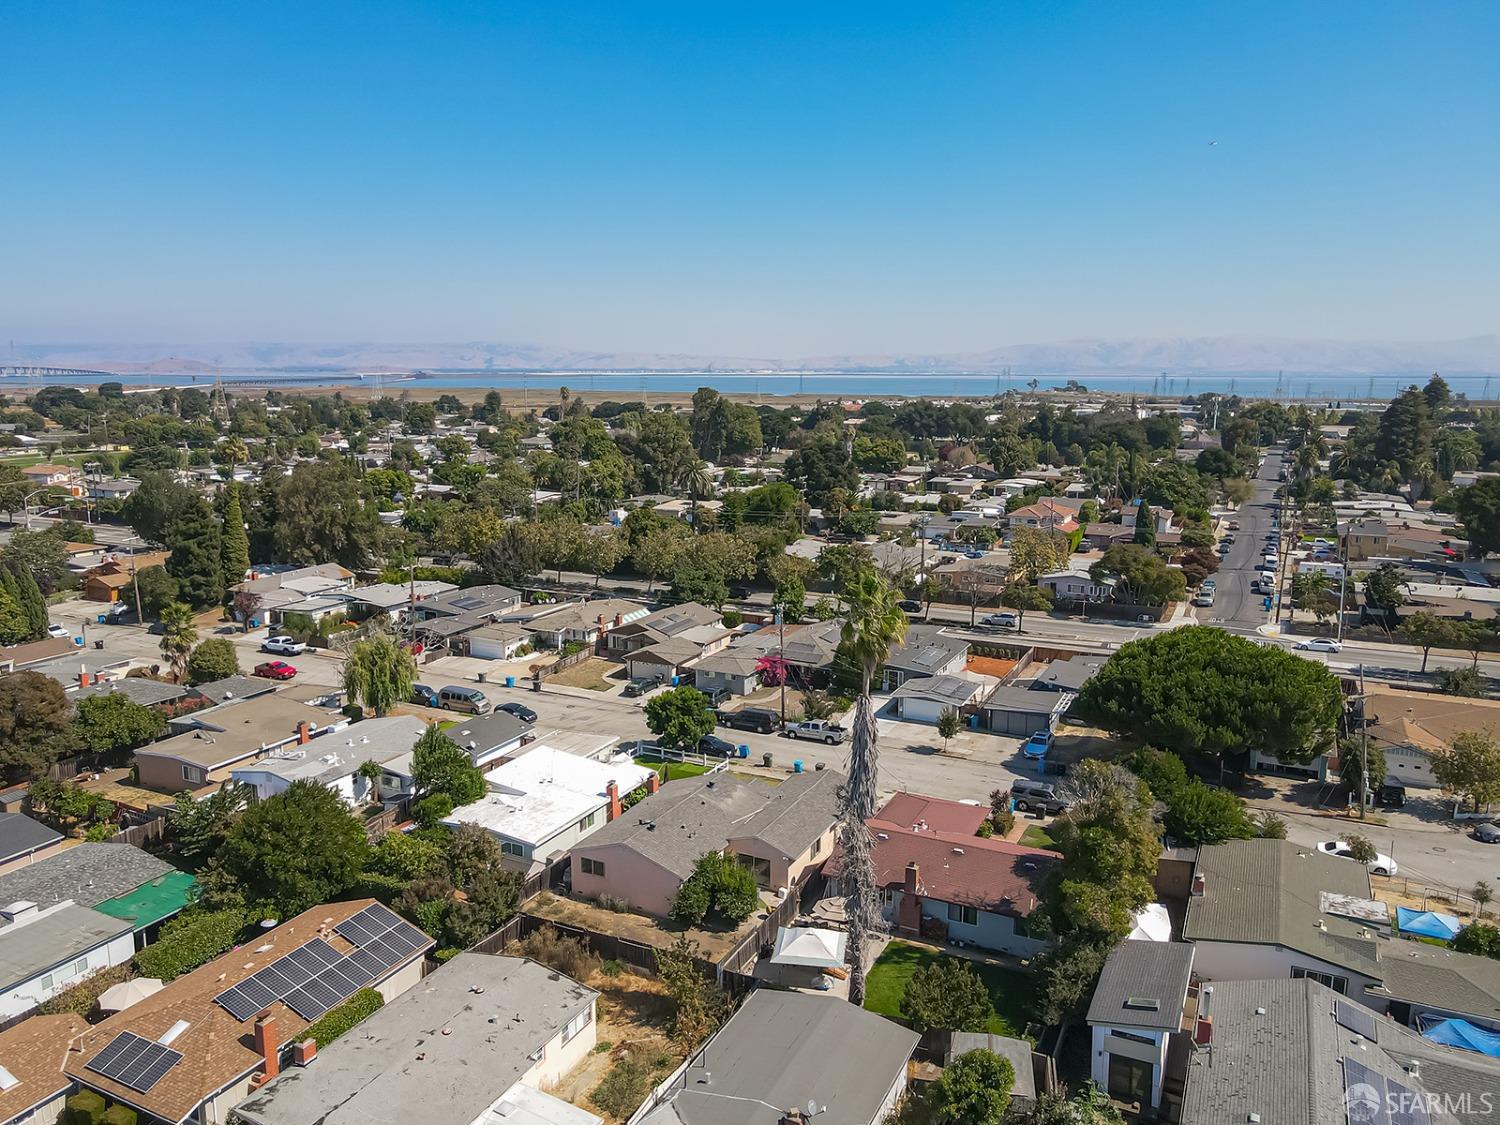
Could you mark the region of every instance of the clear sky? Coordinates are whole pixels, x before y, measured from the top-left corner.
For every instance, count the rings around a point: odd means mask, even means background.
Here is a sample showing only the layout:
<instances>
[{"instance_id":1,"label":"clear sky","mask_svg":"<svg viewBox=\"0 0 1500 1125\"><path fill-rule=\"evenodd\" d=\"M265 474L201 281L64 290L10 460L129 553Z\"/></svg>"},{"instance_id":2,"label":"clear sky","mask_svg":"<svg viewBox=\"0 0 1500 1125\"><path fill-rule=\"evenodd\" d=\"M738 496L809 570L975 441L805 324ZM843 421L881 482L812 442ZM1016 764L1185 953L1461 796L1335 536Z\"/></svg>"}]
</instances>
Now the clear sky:
<instances>
[{"instance_id":1,"label":"clear sky","mask_svg":"<svg viewBox=\"0 0 1500 1125\"><path fill-rule=\"evenodd\" d=\"M168 3L5 0L0 14L0 334L22 341L194 340L533 341L572 347L773 356L958 351L1076 337L1239 333L1366 339L1440 339L1500 330L1500 3L1265 2L693 3Z\"/></svg>"}]
</instances>

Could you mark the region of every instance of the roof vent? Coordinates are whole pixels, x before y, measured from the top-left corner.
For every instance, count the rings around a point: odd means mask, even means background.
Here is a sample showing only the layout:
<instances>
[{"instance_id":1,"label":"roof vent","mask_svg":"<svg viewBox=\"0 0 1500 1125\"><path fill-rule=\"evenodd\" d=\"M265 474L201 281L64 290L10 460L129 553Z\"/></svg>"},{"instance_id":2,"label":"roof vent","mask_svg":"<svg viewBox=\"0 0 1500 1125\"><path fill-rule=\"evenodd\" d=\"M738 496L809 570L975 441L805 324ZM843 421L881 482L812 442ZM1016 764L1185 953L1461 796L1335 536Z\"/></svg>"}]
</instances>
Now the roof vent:
<instances>
[{"instance_id":1,"label":"roof vent","mask_svg":"<svg viewBox=\"0 0 1500 1125\"><path fill-rule=\"evenodd\" d=\"M889 835L884 832L877 832L876 835L878 840L884 841L889 840Z\"/></svg>"},{"instance_id":2,"label":"roof vent","mask_svg":"<svg viewBox=\"0 0 1500 1125\"><path fill-rule=\"evenodd\" d=\"M1124 1007L1129 1010L1146 1011L1160 1011L1160 1000L1155 998L1130 997L1125 1000Z\"/></svg>"},{"instance_id":3,"label":"roof vent","mask_svg":"<svg viewBox=\"0 0 1500 1125\"><path fill-rule=\"evenodd\" d=\"M965 850L961 847L954 846L951 850L952 850L952 854L961 856L965 854Z\"/></svg>"}]
</instances>

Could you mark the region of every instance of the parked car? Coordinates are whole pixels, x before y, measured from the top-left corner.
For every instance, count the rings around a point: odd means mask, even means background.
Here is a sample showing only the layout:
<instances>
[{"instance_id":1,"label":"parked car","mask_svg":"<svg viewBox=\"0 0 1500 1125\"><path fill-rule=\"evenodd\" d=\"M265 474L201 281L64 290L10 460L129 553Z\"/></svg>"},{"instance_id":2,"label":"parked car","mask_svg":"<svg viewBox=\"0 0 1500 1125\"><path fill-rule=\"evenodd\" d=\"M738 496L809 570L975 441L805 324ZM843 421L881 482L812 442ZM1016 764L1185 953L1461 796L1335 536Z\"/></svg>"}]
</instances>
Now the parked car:
<instances>
[{"instance_id":1,"label":"parked car","mask_svg":"<svg viewBox=\"0 0 1500 1125\"><path fill-rule=\"evenodd\" d=\"M1060 813L1069 807L1070 802L1058 793L1055 787L1049 783L1019 779L1013 782L1011 789L1011 796L1017 811L1025 812L1036 810L1046 813Z\"/></svg>"},{"instance_id":2,"label":"parked car","mask_svg":"<svg viewBox=\"0 0 1500 1125\"><path fill-rule=\"evenodd\" d=\"M1042 730L1033 733L1022 748L1023 754L1030 758L1043 758L1051 748L1054 740L1053 732L1049 730Z\"/></svg>"},{"instance_id":3,"label":"parked car","mask_svg":"<svg viewBox=\"0 0 1500 1125\"><path fill-rule=\"evenodd\" d=\"M1372 875L1393 876L1398 873L1398 865L1391 857L1382 853L1377 853L1374 859L1368 863L1368 870ZM1319 852L1341 858L1352 859L1349 844L1341 839L1317 843L1316 848Z\"/></svg>"},{"instance_id":4,"label":"parked car","mask_svg":"<svg viewBox=\"0 0 1500 1125\"><path fill-rule=\"evenodd\" d=\"M630 680L623 689L622 695L626 697L638 697L646 695L662 686L664 680L661 675L649 677L640 677Z\"/></svg>"},{"instance_id":5,"label":"parked car","mask_svg":"<svg viewBox=\"0 0 1500 1125\"><path fill-rule=\"evenodd\" d=\"M1328 638L1312 638L1305 641L1299 642L1293 647L1298 650L1305 650L1332 653L1340 653L1342 647L1341 642Z\"/></svg>"},{"instance_id":6,"label":"parked car","mask_svg":"<svg viewBox=\"0 0 1500 1125\"><path fill-rule=\"evenodd\" d=\"M1490 821L1478 823L1474 828L1473 835L1476 840L1486 843L1500 843L1500 824Z\"/></svg>"},{"instance_id":7,"label":"parked car","mask_svg":"<svg viewBox=\"0 0 1500 1125\"><path fill-rule=\"evenodd\" d=\"M910 599L905 599L898 602L898 606L905 614L920 614L923 610L921 601Z\"/></svg>"},{"instance_id":8,"label":"parked car","mask_svg":"<svg viewBox=\"0 0 1500 1125\"><path fill-rule=\"evenodd\" d=\"M491 703L481 690L457 685L448 685L439 690L439 704L441 708L477 715L489 714L492 708Z\"/></svg>"},{"instance_id":9,"label":"parked car","mask_svg":"<svg viewBox=\"0 0 1500 1125\"><path fill-rule=\"evenodd\" d=\"M536 711L516 702L508 702L498 706L497 710L510 714L521 721L530 724L536 723L538 717Z\"/></svg>"},{"instance_id":10,"label":"parked car","mask_svg":"<svg viewBox=\"0 0 1500 1125\"><path fill-rule=\"evenodd\" d=\"M783 724L778 712L755 708L745 708L737 711L728 711L720 710L717 714L718 722L722 726L765 734L771 734Z\"/></svg>"},{"instance_id":11,"label":"parked car","mask_svg":"<svg viewBox=\"0 0 1500 1125\"><path fill-rule=\"evenodd\" d=\"M1019 620L1017 614L1012 612L998 612L984 616L981 620L982 624L1001 628L1012 629L1019 629Z\"/></svg>"},{"instance_id":12,"label":"parked car","mask_svg":"<svg viewBox=\"0 0 1500 1125\"><path fill-rule=\"evenodd\" d=\"M307 645L288 635L273 635L260 645L260 651L280 655L301 655L306 651Z\"/></svg>"},{"instance_id":13,"label":"parked car","mask_svg":"<svg viewBox=\"0 0 1500 1125\"><path fill-rule=\"evenodd\" d=\"M437 690L429 686L421 684L415 684L409 702L414 704L438 709L441 705Z\"/></svg>"},{"instance_id":14,"label":"parked car","mask_svg":"<svg viewBox=\"0 0 1500 1125\"><path fill-rule=\"evenodd\" d=\"M971 548L965 551L965 557L972 559L982 559L986 557L986 552L978 548Z\"/></svg>"},{"instance_id":15,"label":"parked car","mask_svg":"<svg viewBox=\"0 0 1500 1125\"><path fill-rule=\"evenodd\" d=\"M698 752L705 755L724 757L734 757L738 755L738 750L736 745L721 737L713 735L706 735L699 740L696 746Z\"/></svg>"},{"instance_id":16,"label":"parked car","mask_svg":"<svg viewBox=\"0 0 1500 1125\"><path fill-rule=\"evenodd\" d=\"M787 725L784 732L789 738L821 741L829 745L842 743L847 736L846 730L840 725L823 720L811 720Z\"/></svg>"},{"instance_id":17,"label":"parked car","mask_svg":"<svg viewBox=\"0 0 1500 1125\"><path fill-rule=\"evenodd\" d=\"M1403 785L1391 783L1380 785L1377 791L1375 799L1377 804L1383 807L1392 808L1404 807L1406 800L1406 790Z\"/></svg>"},{"instance_id":18,"label":"parked car","mask_svg":"<svg viewBox=\"0 0 1500 1125\"><path fill-rule=\"evenodd\" d=\"M1197 607L1211 607L1214 603L1214 593L1213 589L1202 589L1192 600L1192 604Z\"/></svg>"},{"instance_id":19,"label":"parked car","mask_svg":"<svg viewBox=\"0 0 1500 1125\"><path fill-rule=\"evenodd\" d=\"M724 687L710 691L703 688L698 689L706 698L708 709L715 709L730 699L731 695L730 691Z\"/></svg>"},{"instance_id":20,"label":"parked car","mask_svg":"<svg viewBox=\"0 0 1500 1125\"><path fill-rule=\"evenodd\" d=\"M64 626L56 623L48 624L47 635L54 638L63 638L71 636L70 630Z\"/></svg>"},{"instance_id":21,"label":"parked car","mask_svg":"<svg viewBox=\"0 0 1500 1125\"><path fill-rule=\"evenodd\" d=\"M1216 581L1212 578L1205 578L1201 584L1201 589L1207 591L1213 591L1216 587Z\"/></svg>"},{"instance_id":22,"label":"parked car","mask_svg":"<svg viewBox=\"0 0 1500 1125\"><path fill-rule=\"evenodd\" d=\"M293 666L284 661L277 660L263 663L254 667L252 672L254 676L281 681L290 680L297 674L297 669Z\"/></svg>"}]
</instances>

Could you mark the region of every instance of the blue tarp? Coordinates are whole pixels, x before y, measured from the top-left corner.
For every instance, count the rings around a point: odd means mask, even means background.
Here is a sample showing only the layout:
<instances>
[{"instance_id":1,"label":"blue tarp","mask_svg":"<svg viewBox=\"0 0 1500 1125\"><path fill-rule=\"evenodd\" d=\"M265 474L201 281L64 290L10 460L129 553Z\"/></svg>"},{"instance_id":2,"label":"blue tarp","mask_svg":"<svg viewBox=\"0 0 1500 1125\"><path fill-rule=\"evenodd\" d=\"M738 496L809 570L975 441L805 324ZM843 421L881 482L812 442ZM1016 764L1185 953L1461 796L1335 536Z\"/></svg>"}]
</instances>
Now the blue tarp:
<instances>
[{"instance_id":1,"label":"blue tarp","mask_svg":"<svg viewBox=\"0 0 1500 1125\"><path fill-rule=\"evenodd\" d=\"M1434 938L1446 941L1452 940L1463 926L1462 921L1454 915L1429 911L1418 911L1403 907L1397 907L1398 932L1402 933Z\"/></svg>"},{"instance_id":2,"label":"blue tarp","mask_svg":"<svg viewBox=\"0 0 1500 1125\"><path fill-rule=\"evenodd\" d=\"M1438 1021L1421 1031L1424 1038L1436 1043L1472 1051L1494 1058L1500 1058L1500 1033L1484 1029L1459 1018L1451 1018Z\"/></svg>"}]
</instances>

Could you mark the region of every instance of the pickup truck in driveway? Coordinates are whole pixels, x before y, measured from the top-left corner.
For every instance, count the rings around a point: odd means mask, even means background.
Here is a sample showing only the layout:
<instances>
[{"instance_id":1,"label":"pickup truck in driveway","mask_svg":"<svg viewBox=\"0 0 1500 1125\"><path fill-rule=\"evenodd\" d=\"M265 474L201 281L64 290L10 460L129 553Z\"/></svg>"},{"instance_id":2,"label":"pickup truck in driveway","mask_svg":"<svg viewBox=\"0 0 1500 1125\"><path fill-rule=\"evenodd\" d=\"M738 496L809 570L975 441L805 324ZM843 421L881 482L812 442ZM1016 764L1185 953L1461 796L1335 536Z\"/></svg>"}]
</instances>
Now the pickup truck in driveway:
<instances>
[{"instance_id":1,"label":"pickup truck in driveway","mask_svg":"<svg viewBox=\"0 0 1500 1125\"><path fill-rule=\"evenodd\" d=\"M805 739L825 742L830 745L842 743L848 734L843 727L826 721L814 720L789 725L784 729L787 736L796 739Z\"/></svg>"}]
</instances>

